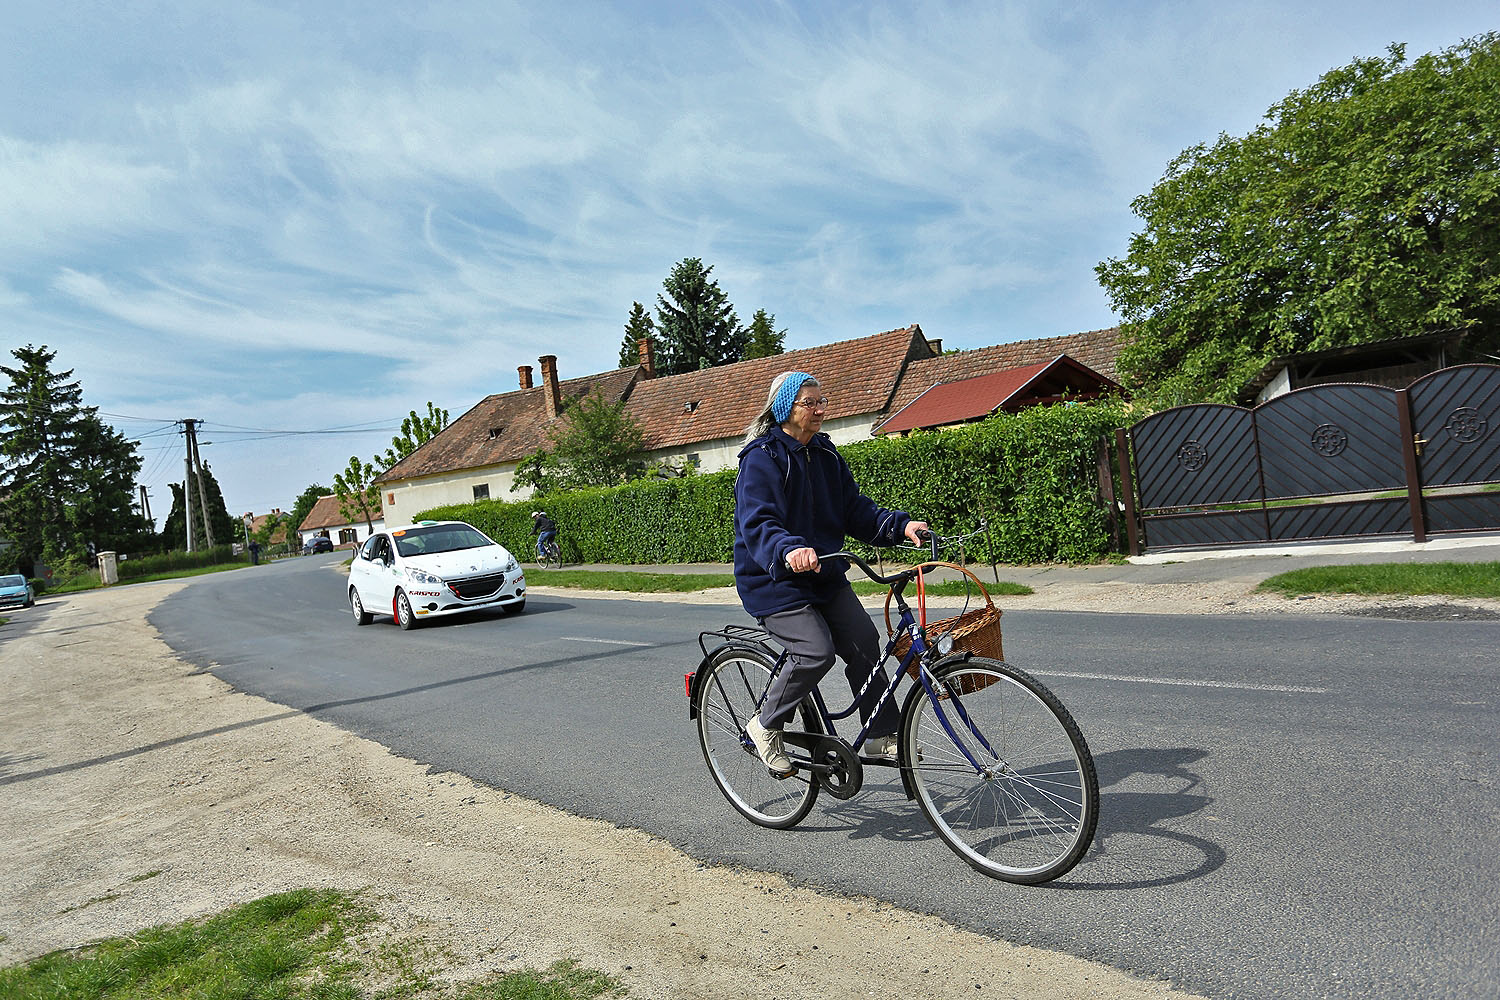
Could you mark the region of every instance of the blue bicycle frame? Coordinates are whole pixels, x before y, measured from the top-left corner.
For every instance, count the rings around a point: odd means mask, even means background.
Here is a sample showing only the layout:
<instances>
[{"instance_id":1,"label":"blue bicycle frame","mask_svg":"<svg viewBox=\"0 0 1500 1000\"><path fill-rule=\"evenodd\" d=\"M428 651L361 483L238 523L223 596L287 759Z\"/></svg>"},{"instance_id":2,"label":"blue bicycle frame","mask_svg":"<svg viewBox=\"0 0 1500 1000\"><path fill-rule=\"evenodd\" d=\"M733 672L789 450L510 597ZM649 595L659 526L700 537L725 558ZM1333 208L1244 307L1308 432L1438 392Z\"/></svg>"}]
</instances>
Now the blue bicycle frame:
<instances>
[{"instance_id":1,"label":"blue bicycle frame","mask_svg":"<svg viewBox=\"0 0 1500 1000\"><path fill-rule=\"evenodd\" d=\"M830 710L818 686L813 689L813 698L824 727L829 734L835 734L834 722L853 716L880 668L890 661L898 641L908 633L911 638L910 647L900 661L899 666L877 703L877 707L891 697L914 661L921 664L917 675L941 727L978 774L985 771L942 707L942 700L950 701L964 727L994 761L998 756L965 710L958 692L950 689L940 696L933 685L933 677L923 661L929 648L924 631L901 595L901 590L917 571L908 570L888 578L880 577L862 559L850 553L840 552L822 558L844 557L855 563L873 580L891 585L900 614L899 623L887 644L883 655L847 708L834 712ZM784 648L777 658L765 689L761 692L756 704L756 711L760 709L772 684L791 654ZM745 628L732 632L706 633L741 639L767 635L764 631ZM867 740L869 723L864 723L850 746L857 753ZM764 647L764 640L755 639Z\"/></svg>"}]
</instances>

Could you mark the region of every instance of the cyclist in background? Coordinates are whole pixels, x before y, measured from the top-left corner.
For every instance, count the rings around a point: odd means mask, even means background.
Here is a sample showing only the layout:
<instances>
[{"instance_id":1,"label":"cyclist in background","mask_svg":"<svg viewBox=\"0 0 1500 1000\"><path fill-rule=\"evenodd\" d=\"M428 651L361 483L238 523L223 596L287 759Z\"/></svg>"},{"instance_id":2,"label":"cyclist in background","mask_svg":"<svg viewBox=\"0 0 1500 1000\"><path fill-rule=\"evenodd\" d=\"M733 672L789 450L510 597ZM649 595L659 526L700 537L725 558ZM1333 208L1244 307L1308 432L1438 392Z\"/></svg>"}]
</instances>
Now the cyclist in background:
<instances>
[{"instance_id":1,"label":"cyclist in background","mask_svg":"<svg viewBox=\"0 0 1500 1000\"><path fill-rule=\"evenodd\" d=\"M556 538L557 530L556 523L543 511L533 511L531 515L533 520L533 534L538 535L537 550L539 555L544 552L547 544Z\"/></svg>"},{"instance_id":2,"label":"cyclist in background","mask_svg":"<svg viewBox=\"0 0 1500 1000\"><path fill-rule=\"evenodd\" d=\"M928 525L901 511L882 509L858 490L848 466L820 429L829 403L816 378L804 372L785 372L772 381L765 407L748 429L736 481L734 568L737 589L745 608L791 655L772 683L757 717L748 721L747 730L766 766L780 778L795 771L784 750L782 727L833 665L835 654L846 662L846 676L856 697L872 671L877 674L859 705L861 720L869 724L870 755L895 758L899 714L889 699L874 710L890 678L876 665L882 652L879 633L845 577L845 561L820 564L816 553L842 550L846 535L876 545L895 545L903 536L917 544Z\"/></svg>"}]
</instances>

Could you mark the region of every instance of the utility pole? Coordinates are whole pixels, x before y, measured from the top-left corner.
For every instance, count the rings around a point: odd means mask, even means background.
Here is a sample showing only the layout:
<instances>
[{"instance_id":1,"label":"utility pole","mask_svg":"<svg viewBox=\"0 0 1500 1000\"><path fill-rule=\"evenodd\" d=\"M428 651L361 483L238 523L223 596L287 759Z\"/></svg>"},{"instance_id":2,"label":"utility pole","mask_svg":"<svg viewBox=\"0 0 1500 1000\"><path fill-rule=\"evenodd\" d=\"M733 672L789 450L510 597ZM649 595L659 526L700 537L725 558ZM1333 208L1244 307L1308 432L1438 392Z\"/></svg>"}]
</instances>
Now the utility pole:
<instances>
[{"instance_id":1,"label":"utility pole","mask_svg":"<svg viewBox=\"0 0 1500 1000\"><path fill-rule=\"evenodd\" d=\"M190 420L184 420L184 433L187 449L185 465L185 477L183 487L186 536L186 552L191 553L195 551L192 512L193 454L192 431L194 421Z\"/></svg>"},{"instance_id":2,"label":"utility pole","mask_svg":"<svg viewBox=\"0 0 1500 1000\"><path fill-rule=\"evenodd\" d=\"M151 522L154 531L154 522L150 511L149 502L149 494L147 488L144 484L139 484L140 499L142 515L147 522Z\"/></svg>"},{"instance_id":3,"label":"utility pole","mask_svg":"<svg viewBox=\"0 0 1500 1000\"><path fill-rule=\"evenodd\" d=\"M194 420L185 420L186 430L191 451L192 461L197 473L197 480L200 512L207 546L211 548L215 545L210 519L205 487L203 481L203 469L196 436L196 424L202 422Z\"/></svg>"}]
</instances>

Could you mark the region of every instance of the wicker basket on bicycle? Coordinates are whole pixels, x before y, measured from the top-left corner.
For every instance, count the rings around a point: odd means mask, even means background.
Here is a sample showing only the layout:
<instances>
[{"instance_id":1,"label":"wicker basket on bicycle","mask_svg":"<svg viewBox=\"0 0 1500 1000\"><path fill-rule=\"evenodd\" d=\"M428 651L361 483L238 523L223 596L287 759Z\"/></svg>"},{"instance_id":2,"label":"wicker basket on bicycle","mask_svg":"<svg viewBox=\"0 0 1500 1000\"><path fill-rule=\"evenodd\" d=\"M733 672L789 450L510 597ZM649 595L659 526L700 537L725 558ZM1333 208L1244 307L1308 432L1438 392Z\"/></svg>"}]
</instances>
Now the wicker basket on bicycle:
<instances>
[{"instance_id":1,"label":"wicker basket on bicycle","mask_svg":"<svg viewBox=\"0 0 1500 1000\"><path fill-rule=\"evenodd\" d=\"M926 562L917 568L922 572L939 567L957 570L973 583L983 600L983 604L953 617L926 624L925 631L929 644L934 644L944 635L952 636L954 652L965 652L997 660L1003 660L1001 610L996 607L987 590L977 576L961 565L945 562ZM967 694L993 683L993 679L971 676L965 679L960 694ZM892 650L895 656L903 658L910 649L910 635L901 635ZM886 593L885 618L888 636L893 636L895 632L890 613L892 594ZM908 667L908 672L914 680L920 679L918 663L914 660Z\"/></svg>"}]
</instances>

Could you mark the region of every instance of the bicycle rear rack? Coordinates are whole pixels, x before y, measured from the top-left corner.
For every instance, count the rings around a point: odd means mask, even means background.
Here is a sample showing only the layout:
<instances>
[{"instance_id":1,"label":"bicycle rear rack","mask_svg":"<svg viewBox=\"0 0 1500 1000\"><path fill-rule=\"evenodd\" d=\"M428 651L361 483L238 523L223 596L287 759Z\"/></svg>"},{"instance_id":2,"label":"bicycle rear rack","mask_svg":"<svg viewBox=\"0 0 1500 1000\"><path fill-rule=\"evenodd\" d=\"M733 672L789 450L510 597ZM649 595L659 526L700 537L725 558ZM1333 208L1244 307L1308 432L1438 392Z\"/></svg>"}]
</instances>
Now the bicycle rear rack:
<instances>
[{"instance_id":1,"label":"bicycle rear rack","mask_svg":"<svg viewBox=\"0 0 1500 1000\"><path fill-rule=\"evenodd\" d=\"M724 641L715 645L714 650L733 644L744 644L756 646L775 660L781 655L781 651L771 645L771 637L763 628L738 625L727 625L718 630L701 632L698 641L705 660L711 655L708 643L709 638L718 638Z\"/></svg>"}]
</instances>

